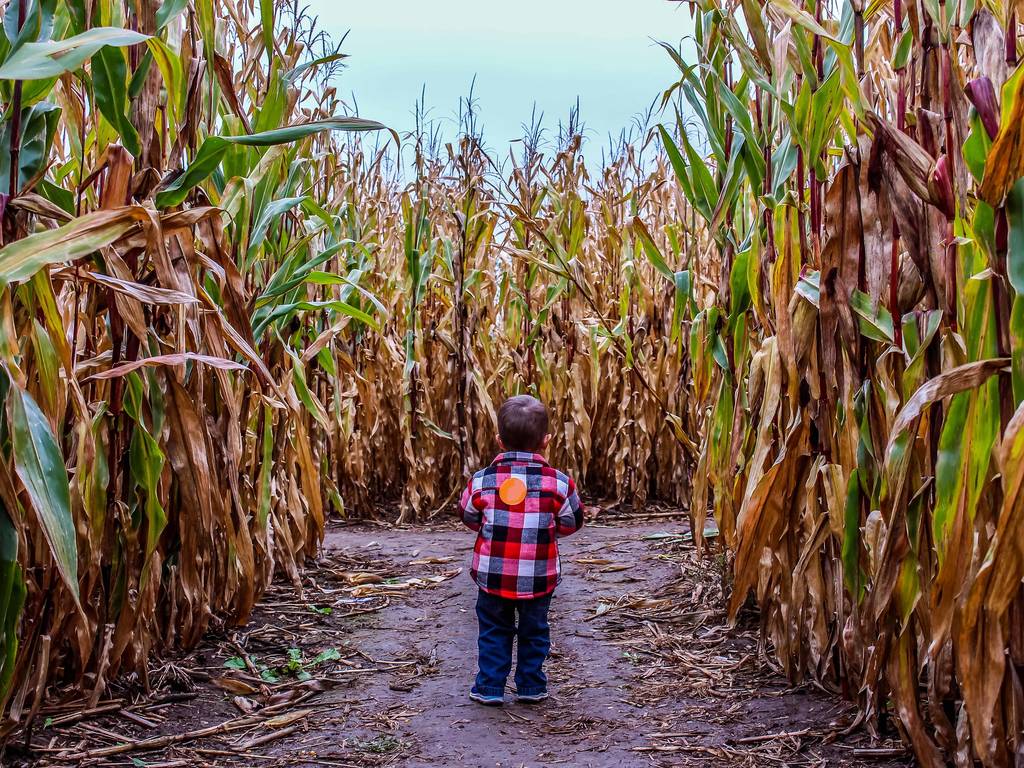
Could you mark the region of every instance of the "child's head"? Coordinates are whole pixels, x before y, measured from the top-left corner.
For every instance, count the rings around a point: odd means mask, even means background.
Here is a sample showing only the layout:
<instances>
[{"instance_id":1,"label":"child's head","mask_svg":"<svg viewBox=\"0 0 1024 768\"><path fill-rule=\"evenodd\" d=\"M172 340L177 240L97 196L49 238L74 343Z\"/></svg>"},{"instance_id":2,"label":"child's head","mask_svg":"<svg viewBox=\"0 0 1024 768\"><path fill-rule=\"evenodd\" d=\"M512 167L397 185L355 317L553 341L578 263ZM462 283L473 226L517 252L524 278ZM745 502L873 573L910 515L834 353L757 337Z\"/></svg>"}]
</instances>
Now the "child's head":
<instances>
[{"instance_id":1,"label":"child's head","mask_svg":"<svg viewBox=\"0 0 1024 768\"><path fill-rule=\"evenodd\" d=\"M546 448L550 440L548 432L549 418L546 407L537 399L528 395L519 395L508 399L501 406L498 413L498 439L502 448L509 451L538 452Z\"/></svg>"}]
</instances>

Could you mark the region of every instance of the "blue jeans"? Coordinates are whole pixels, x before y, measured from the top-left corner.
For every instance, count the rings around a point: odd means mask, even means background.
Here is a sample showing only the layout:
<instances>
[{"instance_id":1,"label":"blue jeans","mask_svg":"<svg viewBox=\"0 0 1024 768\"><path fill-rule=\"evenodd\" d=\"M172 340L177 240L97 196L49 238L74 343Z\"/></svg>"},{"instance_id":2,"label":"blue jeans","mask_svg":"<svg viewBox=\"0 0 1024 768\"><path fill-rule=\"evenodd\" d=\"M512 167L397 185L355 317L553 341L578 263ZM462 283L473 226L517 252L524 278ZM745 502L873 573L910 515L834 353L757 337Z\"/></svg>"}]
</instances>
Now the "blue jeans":
<instances>
[{"instance_id":1,"label":"blue jeans","mask_svg":"<svg viewBox=\"0 0 1024 768\"><path fill-rule=\"evenodd\" d=\"M480 590L475 608L479 623L479 669L473 691L485 696L503 696L507 678L512 666L513 640L518 637L518 655L515 678L518 695L533 696L547 692L547 680L542 667L550 649L548 617L551 595L528 600L517 600L498 597ZM515 619L518 612L518 627Z\"/></svg>"}]
</instances>

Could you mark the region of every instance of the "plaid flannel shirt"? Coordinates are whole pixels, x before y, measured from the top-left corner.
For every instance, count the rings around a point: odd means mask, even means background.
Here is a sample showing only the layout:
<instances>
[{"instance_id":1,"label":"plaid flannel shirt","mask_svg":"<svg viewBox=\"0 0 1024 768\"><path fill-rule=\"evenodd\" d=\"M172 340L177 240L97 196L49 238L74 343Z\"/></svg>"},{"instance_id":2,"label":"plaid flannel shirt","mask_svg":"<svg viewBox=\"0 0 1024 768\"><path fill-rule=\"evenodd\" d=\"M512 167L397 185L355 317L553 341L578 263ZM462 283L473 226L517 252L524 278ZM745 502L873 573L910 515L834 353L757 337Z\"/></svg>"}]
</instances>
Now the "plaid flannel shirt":
<instances>
[{"instance_id":1,"label":"plaid flannel shirt","mask_svg":"<svg viewBox=\"0 0 1024 768\"><path fill-rule=\"evenodd\" d=\"M541 455L521 452L505 452L497 456L492 464L476 473L470 481L460 501L462 520L471 530L478 531L471 574L481 589L496 596L513 599L531 599L551 594L557 585L561 574L557 543L558 537L570 535L583 526L583 509L572 478L550 466ZM502 500L498 489L510 478L517 478L525 484L526 496L520 504L509 504Z\"/></svg>"}]
</instances>

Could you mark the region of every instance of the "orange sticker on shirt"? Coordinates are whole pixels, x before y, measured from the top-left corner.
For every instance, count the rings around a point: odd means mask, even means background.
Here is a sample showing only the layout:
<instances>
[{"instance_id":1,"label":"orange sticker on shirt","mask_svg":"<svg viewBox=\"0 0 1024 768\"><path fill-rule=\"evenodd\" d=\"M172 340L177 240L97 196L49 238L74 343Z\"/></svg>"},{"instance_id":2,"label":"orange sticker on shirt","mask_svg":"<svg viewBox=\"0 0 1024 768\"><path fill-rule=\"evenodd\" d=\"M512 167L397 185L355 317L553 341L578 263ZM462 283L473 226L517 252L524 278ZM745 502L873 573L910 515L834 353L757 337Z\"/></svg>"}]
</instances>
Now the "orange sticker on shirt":
<instances>
[{"instance_id":1,"label":"orange sticker on shirt","mask_svg":"<svg viewBox=\"0 0 1024 768\"><path fill-rule=\"evenodd\" d=\"M527 488L525 483L518 477L509 477L499 486L499 496L502 502L510 506L520 505L525 499L527 494Z\"/></svg>"}]
</instances>

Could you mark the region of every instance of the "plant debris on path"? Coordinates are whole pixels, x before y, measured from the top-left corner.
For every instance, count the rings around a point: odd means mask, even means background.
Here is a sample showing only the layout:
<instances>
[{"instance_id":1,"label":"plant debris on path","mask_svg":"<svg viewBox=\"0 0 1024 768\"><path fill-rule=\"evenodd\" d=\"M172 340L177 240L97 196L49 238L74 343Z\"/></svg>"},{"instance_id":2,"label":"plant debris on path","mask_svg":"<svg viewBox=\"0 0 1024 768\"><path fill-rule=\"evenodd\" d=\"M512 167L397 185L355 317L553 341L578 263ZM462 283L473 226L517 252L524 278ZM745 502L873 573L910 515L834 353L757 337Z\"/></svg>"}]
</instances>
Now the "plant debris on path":
<instances>
[{"instance_id":1,"label":"plant debris on path","mask_svg":"<svg viewBox=\"0 0 1024 768\"><path fill-rule=\"evenodd\" d=\"M156 665L150 676L161 690L140 700L130 678L113 685L113 698L84 710L79 701L51 709L32 737L28 758L38 765L115 765L156 767L218 765L301 766L466 766L835 765L900 765L902 750L890 742L869 744L863 734L843 738L854 721L833 696L808 688L793 690L767 665L752 626L729 631L724 623L722 569L714 556L698 558L681 522L661 521L622 528L593 524L562 546L565 577L553 603L552 699L537 706L516 705L510 696L504 709L481 708L466 698L475 670L474 586L466 576L472 537L456 528L386 530L365 525L329 531L321 561L303 580L301 595L285 585L271 591L248 627L214 636L188 657Z\"/></svg>"}]
</instances>

